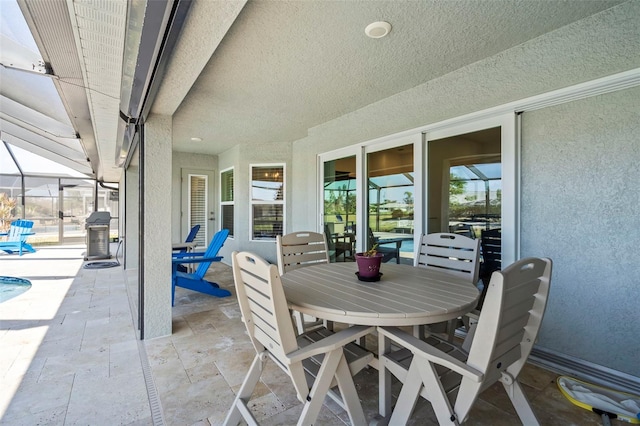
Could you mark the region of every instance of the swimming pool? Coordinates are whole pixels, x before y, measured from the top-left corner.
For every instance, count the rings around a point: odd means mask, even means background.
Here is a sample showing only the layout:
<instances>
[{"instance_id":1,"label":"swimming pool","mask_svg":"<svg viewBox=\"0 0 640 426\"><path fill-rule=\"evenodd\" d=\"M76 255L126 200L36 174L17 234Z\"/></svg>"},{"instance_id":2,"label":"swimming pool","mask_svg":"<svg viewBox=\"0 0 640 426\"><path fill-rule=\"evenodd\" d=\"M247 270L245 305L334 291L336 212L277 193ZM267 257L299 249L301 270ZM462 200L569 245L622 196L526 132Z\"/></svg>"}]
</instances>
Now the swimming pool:
<instances>
[{"instance_id":1,"label":"swimming pool","mask_svg":"<svg viewBox=\"0 0 640 426\"><path fill-rule=\"evenodd\" d=\"M414 247L414 243L413 239L406 239L408 240L403 240L400 249L401 252L405 252L412 253L413 255Z\"/></svg>"},{"instance_id":2,"label":"swimming pool","mask_svg":"<svg viewBox=\"0 0 640 426\"><path fill-rule=\"evenodd\" d=\"M31 283L29 280L21 278L5 276L0 276L0 303L8 300L21 294L25 292L31 288Z\"/></svg>"}]
</instances>

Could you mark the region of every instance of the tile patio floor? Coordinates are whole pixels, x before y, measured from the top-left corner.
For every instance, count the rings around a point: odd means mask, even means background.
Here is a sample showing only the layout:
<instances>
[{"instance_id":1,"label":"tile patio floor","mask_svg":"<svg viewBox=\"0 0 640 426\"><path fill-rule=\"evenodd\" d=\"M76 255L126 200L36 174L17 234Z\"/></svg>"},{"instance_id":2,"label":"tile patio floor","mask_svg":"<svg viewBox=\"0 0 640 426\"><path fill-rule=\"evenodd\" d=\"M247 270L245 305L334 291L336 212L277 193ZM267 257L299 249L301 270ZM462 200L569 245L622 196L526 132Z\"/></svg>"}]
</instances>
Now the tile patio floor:
<instances>
[{"instance_id":1,"label":"tile patio floor","mask_svg":"<svg viewBox=\"0 0 640 426\"><path fill-rule=\"evenodd\" d=\"M242 323L235 297L219 299L178 288L173 315L173 332L172 336L142 341L137 340L130 306L136 288L128 288L123 268L83 269L84 246L40 247L37 252L20 257L0 254L0 275L24 277L32 281L32 289L0 304L0 425L220 425L242 381L254 354ZM557 390L554 373L529 364L519 377L542 425L601 425L599 416L570 404ZM294 425L301 408L288 379L277 367L270 363L253 397L254 411L262 425ZM502 388L494 387L484 392L466 425L511 425L520 423ZM356 384L368 420L372 419L377 410L377 372L369 368L356 376ZM330 400L322 409L318 425L347 425L346 414ZM211 267L207 277L234 291L230 267L221 263ZM421 425L437 425L429 403L420 401L410 424Z\"/></svg>"}]
</instances>

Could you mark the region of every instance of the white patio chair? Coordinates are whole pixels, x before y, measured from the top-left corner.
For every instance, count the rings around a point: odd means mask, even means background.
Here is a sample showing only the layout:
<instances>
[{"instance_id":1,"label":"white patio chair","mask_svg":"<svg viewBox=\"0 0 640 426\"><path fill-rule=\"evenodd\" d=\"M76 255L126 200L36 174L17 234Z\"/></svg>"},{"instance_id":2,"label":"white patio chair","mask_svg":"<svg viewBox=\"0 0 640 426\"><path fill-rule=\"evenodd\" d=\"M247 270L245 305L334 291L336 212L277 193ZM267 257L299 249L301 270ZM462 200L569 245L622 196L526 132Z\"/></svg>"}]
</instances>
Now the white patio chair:
<instances>
[{"instance_id":1,"label":"white patio chair","mask_svg":"<svg viewBox=\"0 0 640 426\"><path fill-rule=\"evenodd\" d=\"M551 260L544 258L527 258L516 262L501 272L494 272L488 288L485 304L478 321L472 328L464 345L460 348L432 336L427 343L396 328L379 328L381 383L381 401L390 402L389 371L404 384L398 397L389 424L405 424L411 415L418 397L422 396L430 401L440 424L458 424L464 422L479 394L497 381L502 383L523 425L538 425L537 420L517 379L530 353L538 334L548 297L552 265ZM388 349L396 345L403 348L395 351Z\"/></svg>"},{"instance_id":2,"label":"white patio chair","mask_svg":"<svg viewBox=\"0 0 640 426\"><path fill-rule=\"evenodd\" d=\"M308 231L299 231L276 237L279 273L282 275L291 270L320 263L329 263L329 257L326 238L324 234Z\"/></svg>"},{"instance_id":3,"label":"white patio chair","mask_svg":"<svg viewBox=\"0 0 640 426\"><path fill-rule=\"evenodd\" d=\"M250 398L268 359L272 360L291 378L299 400L305 404L297 425L309 425L314 423L327 394L336 400L347 412L352 425L366 425L364 414L352 377L366 366L373 359L373 354L354 344L353 341L374 331L375 327L357 326L348 328L336 333L323 328L313 330L296 338L277 267L248 252L233 252L232 256L234 280L242 317L256 352L256 356L225 420L224 425L237 425L242 418L250 425L257 425L256 420L248 407ZM329 388L338 385L340 397Z\"/></svg>"},{"instance_id":4,"label":"white patio chair","mask_svg":"<svg viewBox=\"0 0 640 426\"><path fill-rule=\"evenodd\" d=\"M479 277L479 248L480 240L470 238L461 234L451 233L433 233L422 236L420 245L416 260L415 266L441 271L464 279L473 284L477 284ZM452 342L458 319L448 321L447 327L448 339ZM424 334L424 328L422 326L416 331L421 338ZM434 324L430 329L434 329Z\"/></svg>"},{"instance_id":5,"label":"white patio chair","mask_svg":"<svg viewBox=\"0 0 640 426\"><path fill-rule=\"evenodd\" d=\"M276 237L278 270L281 276L289 271L302 267L309 266L321 263L329 263L329 254L327 240L325 235L319 233L308 231L300 231ZM294 311L293 315L296 321L298 333L301 334L310 329L324 324L322 321L315 318L303 315L300 312Z\"/></svg>"}]
</instances>

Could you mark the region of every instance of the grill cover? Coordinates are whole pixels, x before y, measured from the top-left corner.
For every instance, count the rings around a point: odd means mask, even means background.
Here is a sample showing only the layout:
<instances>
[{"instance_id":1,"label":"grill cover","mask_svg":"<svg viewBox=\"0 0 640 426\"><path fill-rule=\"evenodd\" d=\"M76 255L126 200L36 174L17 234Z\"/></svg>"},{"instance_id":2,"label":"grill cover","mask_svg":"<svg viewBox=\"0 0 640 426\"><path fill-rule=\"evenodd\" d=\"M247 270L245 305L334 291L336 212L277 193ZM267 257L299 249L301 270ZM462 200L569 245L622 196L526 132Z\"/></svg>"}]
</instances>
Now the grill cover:
<instances>
[{"instance_id":1,"label":"grill cover","mask_svg":"<svg viewBox=\"0 0 640 426\"><path fill-rule=\"evenodd\" d=\"M104 211L95 212L91 213L87 219L86 218L85 228L88 228L92 226L109 226L111 218L109 212Z\"/></svg>"}]
</instances>

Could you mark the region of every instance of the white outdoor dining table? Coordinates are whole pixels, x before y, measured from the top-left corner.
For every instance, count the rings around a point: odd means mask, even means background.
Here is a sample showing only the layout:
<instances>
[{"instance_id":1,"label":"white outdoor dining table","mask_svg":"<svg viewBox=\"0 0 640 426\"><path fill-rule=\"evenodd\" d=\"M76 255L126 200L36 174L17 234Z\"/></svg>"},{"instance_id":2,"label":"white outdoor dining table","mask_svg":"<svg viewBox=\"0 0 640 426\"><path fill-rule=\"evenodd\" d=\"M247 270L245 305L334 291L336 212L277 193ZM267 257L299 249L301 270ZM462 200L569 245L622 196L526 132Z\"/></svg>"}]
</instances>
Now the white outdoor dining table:
<instances>
[{"instance_id":1,"label":"white outdoor dining table","mask_svg":"<svg viewBox=\"0 0 640 426\"><path fill-rule=\"evenodd\" d=\"M281 277L285 292L290 308L306 314L331 321L351 324L381 326L409 326L435 323L456 318L470 311L476 306L479 295L477 288L464 280L439 272L411 266L385 263L381 268L382 276L379 282L360 282L355 274L357 267L355 263L331 263L301 268L288 272Z\"/></svg>"},{"instance_id":2,"label":"white outdoor dining table","mask_svg":"<svg viewBox=\"0 0 640 426\"><path fill-rule=\"evenodd\" d=\"M378 326L415 326L440 322L456 318L470 311L476 306L479 295L478 289L468 282L445 273L406 265L384 263L381 268L382 276L379 282L360 282L355 274L357 267L355 263L331 263L301 268L288 272L281 277L286 297L290 308L312 316L341 323ZM391 405L391 377L387 370L379 375L379 412L378 425L384 425L389 420ZM380 351L388 351L389 344L387 339ZM378 369L378 360L374 359L372 366Z\"/></svg>"}]
</instances>

